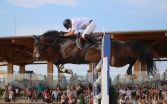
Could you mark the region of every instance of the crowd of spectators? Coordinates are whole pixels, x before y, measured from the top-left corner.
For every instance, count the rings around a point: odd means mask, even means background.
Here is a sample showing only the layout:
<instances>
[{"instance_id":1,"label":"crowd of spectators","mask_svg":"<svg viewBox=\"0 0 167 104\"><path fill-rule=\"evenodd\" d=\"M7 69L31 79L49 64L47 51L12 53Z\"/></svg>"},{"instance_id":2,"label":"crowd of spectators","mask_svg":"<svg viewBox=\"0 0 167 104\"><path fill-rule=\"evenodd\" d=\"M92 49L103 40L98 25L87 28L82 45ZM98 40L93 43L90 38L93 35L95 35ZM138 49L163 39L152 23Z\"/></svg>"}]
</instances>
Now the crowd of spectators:
<instances>
[{"instance_id":1,"label":"crowd of spectators","mask_svg":"<svg viewBox=\"0 0 167 104\"><path fill-rule=\"evenodd\" d=\"M47 86L43 86L43 85L39 83L40 84L35 87L29 88L31 87L26 87L23 89L19 89L13 86L9 85L5 87L5 90L3 96L5 102L11 102L15 101L18 94L22 91L25 99L24 99L26 103L37 102L42 99L42 102L48 103L57 102L61 102L61 104L93 104L92 101L93 101L92 94L92 88L91 84L87 85L77 84L79 85L73 86L67 86L67 88L66 89L62 89L59 84L57 85L52 89L51 89Z\"/></svg>"},{"instance_id":2,"label":"crowd of spectators","mask_svg":"<svg viewBox=\"0 0 167 104\"><path fill-rule=\"evenodd\" d=\"M18 87L10 86L5 86L4 93L3 92L3 97L5 102L10 102L15 101L15 96L18 96L19 92L20 89Z\"/></svg>"},{"instance_id":3,"label":"crowd of spectators","mask_svg":"<svg viewBox=\"0 0 167 104\"><path fill-rule=\"evenodd\" d=\"M138 85L138 84L132 87L130 86L131 87L125 86L127 85L121 87L118 89L119 101L120 104L167 104L167 87L166 85L162 86L162 85L158 87L154 87L147 84Z\"/></svg>"},{"instance_id":4,"label":"crowd of spectators","mask_svg":"<svg viewBox=\"0 0 167 104\"><path fill-rule=\"evenodd\" d=\"M19 95L22 90L25 99L24 100L29 103L34 102L39 102L39 100L43 102L50 103L55 102L59 102L62 104L93 104L93 98L92 84L84 85L80 84L71 86L67 86L65 89L61 88L59 84L54 87L51 89L47 86L45 86L39 83L36 87L26 87L23 89L9 85L5 87L5 92L4 90L3 97L5 102L11 102L17 100L16 97L19 96ZM121 104L167 104L167 85L162 85L158 87L155 87L148 84L143 84L141 85L137 84L132 86L125 85L117 87L115 87L116 91L117 91L116 95L118 95L118 103Z\"/></svg>"}]
</instances>

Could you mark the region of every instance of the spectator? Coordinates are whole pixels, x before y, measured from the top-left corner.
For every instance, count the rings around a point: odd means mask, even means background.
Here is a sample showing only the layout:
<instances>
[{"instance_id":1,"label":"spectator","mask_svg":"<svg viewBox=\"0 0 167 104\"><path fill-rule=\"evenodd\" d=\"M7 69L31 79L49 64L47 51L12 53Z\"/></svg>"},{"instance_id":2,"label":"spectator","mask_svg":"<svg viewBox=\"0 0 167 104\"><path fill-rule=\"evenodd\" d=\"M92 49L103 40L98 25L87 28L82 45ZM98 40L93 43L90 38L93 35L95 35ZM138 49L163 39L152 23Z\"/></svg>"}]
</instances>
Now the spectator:
<instances>
[{"instance_id":1,"label":"spectator","mask_svg":"<svg viewBox=\"0 0 167 104\"><path fill-rule=\"evenodd\" d=\"M51 98L51 94L49 92L49 90L48 92L45 88L44 91L42 93L43 97L43 101L47 103L51 103L52 102Z\"/></svg>"},{"instance_id":2,"label":"spectator","mask_svg":"<svg viewBox=\"0 0 167 104\"><path fill-rule=\"evenodd\" d=\"M15 89L15 95L18 96L19 94L19 88L17 86Z\"/></svg>"},{"instance_id":3,"label":"spectator","mask_svg":"<svg viewBox=\"0 0 167 104\"><path fill-rule=\"evenodd\" d=\"M57 93L57 101L61 101L61 98L62 92L60 88L61 87L56 87Z\"/></svg>"},{"instance_id":4,"label":"spectator","mask_svg":"<svg viewBox=\"0 0 167 104\"><path fill-rule=\"evenodd\" d=\"M126 94L126 92L124 88L121 88L119 91L119 95L120 97Z\"/></svg>"},{"instance_id":5,"label":"spectator","mask_svg":"<svg viewBox=\"0 0 167 104\"><path fill-rule=\"evenodd\" d=\"M58 101L58 92L55 88L52 92L52 99Z\"/></svg>"},{"instance_id":6,"label":"spectator","mask_svg":"<svg viewBox=\"0 0 167 104\"><path fill-rule=\"evenodd\" d=\"M85 102L84 95L81 93L78 98L78 102L77 100L78 104L87 104ZM74 104L73 102L72 104Z\"/></svg>"},{"instance_id":7,"label":"spectator","mask_svg":"<svg viewBox=\"0 0 167 104\"><path fill-rule=\"evenodd\" d=\"M131 94L132 96L131 89L130 91L128 87L125 93L126 93L126 99L132 100L131 99Z\"/></svg>"},{"instance_id":8,"label":"spectator","mask_svg":"<svg viewBox=\"0 0 167 104\"><path fill-rule=\"evenodd\" d=\"M9 97L9 95L8 86L5 86L5 90L3 94L4 101L6 102L10 102Z\"/></svg>"},{"instance_id":9,"label":"spectator","mask_svg":"<svg viewBox=\"0 0 167 104\"><path fill-rule=\"evenodd\" d=\"M11 103L14 99L14 92L11 88L9 91L9 99Z\"/></svg>"},{"instance_id":10,"label":"spectator","mask_svg":"<svg viewBox=\"0 0 167 104\"><path fill-rule=\"evenodd\" d=\"M164 89L162 93L163 97L163 104L167 104L167 84L165 83L163 87Z\"/></svg>"},{"instance_id":11,"label":"spectator","mask_svg":"<svg viewBox=\"0 0 167 104\"><path fill-rule=\"evenodd\" d=\"M121 94L120 96L120 100L119 103L122 104L126 104L125 94Z\"/></svg>"},{"instance_id":12,"label":"spectator","mask_svg":"<svg viewBox=\"0 0 167 104\"><path fill-rule=\"evenodd\" d=\"M61 104L70 104L68 102L67 93L63 93L63 95L61 97Z\"/></svg>"},{"instance_id":13,"label":"spectator","mask_svg":"<svg viewBox=\"0 0 167 104\"><path fill-rule=\"evenodd\" d=\"M38 97L42 97L42 92L44 88L40 82L38 86L37 85Z\"/></svg>"},{"instance_id":14,"label":"spectator","mask_svg":"<svg viewBox=\"0 0 167 104\"><path fill-rule=\"evenodd\" d=\"M82 93L83 95L84 91L83 92L84 87L80 84L78 84L77 89L77 96L78 96Z\"/></svg>"},{"instance_id":15,"label":"spectator","mask_svg":"<svg viewBox=\"0 0 167 104\"><path fill-rule=\"evenodd\" d=\"M32 94L31 89L27 88L26 89L25 94L26 98L25 96L25 103L28 99L28 102L30 102L31 96Z\"/></svg>"},{"instance_id":16,"label":"spectator","mask_svg":"<svg viewBox=\"0 0 167 104\"><path fill-rule=\"evenodd\" d=\"M142 101L141 95L138 100L138 103L136 104L143 104Z\"/></svg>"},{"instance_id":17,"label":"spectator","mask_svg":"<svg viewBox=\"0 0 167 104\"><path fill-rule=\"evenodd\" d=\"M33 88L32 93L31 101L32 103L34 99L37 103L38 93L38 92L36 88Z\"/></svg>"}]
</instances>

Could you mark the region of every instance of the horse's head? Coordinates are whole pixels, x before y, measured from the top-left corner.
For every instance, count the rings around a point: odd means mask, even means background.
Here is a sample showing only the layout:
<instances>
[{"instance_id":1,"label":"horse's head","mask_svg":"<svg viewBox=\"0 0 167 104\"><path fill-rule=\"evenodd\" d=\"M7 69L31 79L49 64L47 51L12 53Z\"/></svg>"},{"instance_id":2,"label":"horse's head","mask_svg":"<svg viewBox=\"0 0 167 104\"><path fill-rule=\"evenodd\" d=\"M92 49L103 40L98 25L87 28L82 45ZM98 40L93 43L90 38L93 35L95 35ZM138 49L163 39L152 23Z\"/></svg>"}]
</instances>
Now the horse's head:
<instances>
[{"instance_id":1,"label":"horse's head","mask_svg":"<svg viewBox=\"0 0 167 104\"><path fill-rule=\"evenodd\" d=\"M39 59L38 58L40 57L40 37L39 37L35 35L33 35L34 43L33 57L33 58L35 61Z\"/></svg>"},{"instance_id":2,"label":"horse's head","mask_svg":"<svg viewBox=\"0 0 167 104\"><path fill-rule=\"evenodd\" d=\"M60 42L63 40L62 35L63 34L65 34L65 32L52 31L48 31L46 32L40 36L33 35L34 43L33 59L36 61L37 60L38 60L42 53L43 54L47 52L49 48L52 48L56 46L56 48L58 47Z\"/></svg>"}]
</instances>

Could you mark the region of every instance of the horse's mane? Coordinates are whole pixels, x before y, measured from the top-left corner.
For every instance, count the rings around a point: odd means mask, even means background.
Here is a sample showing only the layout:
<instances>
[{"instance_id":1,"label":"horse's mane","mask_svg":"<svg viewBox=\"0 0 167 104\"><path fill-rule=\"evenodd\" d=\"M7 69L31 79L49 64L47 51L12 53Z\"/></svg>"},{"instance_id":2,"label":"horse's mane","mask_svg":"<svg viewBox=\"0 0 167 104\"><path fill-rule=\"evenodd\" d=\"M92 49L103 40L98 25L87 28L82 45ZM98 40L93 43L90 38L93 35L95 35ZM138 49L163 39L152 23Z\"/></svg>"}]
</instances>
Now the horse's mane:
<instances>
[{"instance_id":1,"label":"horse's mane","mask_svg":"<svg viewBox=\"0 0 167 104\"><path fill-rule=\"evenodd\" d=\"M55 38L60 37L62 37L59 35L67 33L67 32L62 31L50 30L48 31L41 35L41 36L48 37L57 37ZM64 37L62 38L76 38L75 34L74 36Z\"/></svg>"},{"instance_id":2,"label":"horse's mane","mask_svg":"<svg viewBox=\"0 0 167 104\"><path fill-rule=\"evenodd\" d=\"M53 30L50 30L44 33L39 37L41 37L54 40L58 39L58 42L66 42L70 40L71 41L72 40L73 42L76 38L76 36L64 37L60 36L63 34L68 33L66 32Z\"/></svg>"},{"instance_id":3,"label":"horse's mane","mask_svg":"<svg viewBox=\"0 0 167 104\"><path fill-rule=\"evenodd\" d=\"M41 35L43 36L47 36L51 37L55 36L59 36L60 32L55 30L50 30Z\"/></svg>"}]
</instances>

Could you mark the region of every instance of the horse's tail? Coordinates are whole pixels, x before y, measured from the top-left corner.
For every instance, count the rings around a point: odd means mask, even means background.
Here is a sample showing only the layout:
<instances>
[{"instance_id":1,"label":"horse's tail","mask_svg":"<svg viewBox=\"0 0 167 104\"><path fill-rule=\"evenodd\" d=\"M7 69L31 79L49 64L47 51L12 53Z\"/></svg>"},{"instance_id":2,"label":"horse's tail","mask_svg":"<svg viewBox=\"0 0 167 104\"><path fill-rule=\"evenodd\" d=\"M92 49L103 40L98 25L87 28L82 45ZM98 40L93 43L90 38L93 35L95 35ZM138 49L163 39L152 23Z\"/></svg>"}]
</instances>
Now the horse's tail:
<instances>
[{"instance_id":1,"label":"horse's tail","mask_svg":"<svg viewBox=\"0 0 167 104\"><path fill-rule=\"evenodd\" d=\"M137 52L138 58L138 59L141 63L145 63L147 68L147 73L150 74L154 75L155 72L156 74L156 69L157 71L156 66L154 59L155 54L154 53L152 49L147 47L141 42L133 41L132 44L133 50L136 54Z\"/></svg>"}]
</instances>

